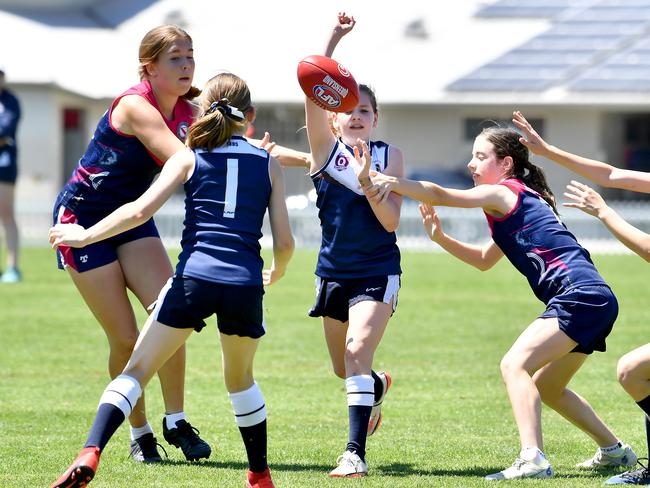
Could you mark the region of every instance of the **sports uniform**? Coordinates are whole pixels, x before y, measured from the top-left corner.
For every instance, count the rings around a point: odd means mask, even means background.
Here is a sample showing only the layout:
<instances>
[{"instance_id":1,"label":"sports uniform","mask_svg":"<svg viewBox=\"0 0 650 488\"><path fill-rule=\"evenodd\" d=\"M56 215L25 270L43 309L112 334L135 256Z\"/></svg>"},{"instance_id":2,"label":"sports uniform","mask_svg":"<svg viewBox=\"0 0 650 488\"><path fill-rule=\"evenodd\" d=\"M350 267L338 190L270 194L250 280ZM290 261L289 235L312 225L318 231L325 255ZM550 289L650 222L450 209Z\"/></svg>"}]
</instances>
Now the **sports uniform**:
<instances>
[{"instance_id":1,"label":"sports uniform","mask_svg":"<svg viewBox=\"0 0 650 488\"><path fill-rule=\"evenodd\" d=\"M170 327L200 329L205 326L203 319L216 313L219 328L222 333L258 338L265 333L262 312L262 273L263 261L260 255L261 228L272 190L268 153L248 143L243 137L233 136L225 146L208 151L195 150L195 171L185 184L186 200L186 213L180 255L175 274L161 292L152 317Z\"/></svg>"},{"instance_id":2,"label":"sports uniform","mask_svg":"<svg viewBox=\"0 0 650 488\"><path fill-rule=\"evenodd\" d=\"M5 140L0 146L0 182L14 184L17 178L17 148L15 139L16 137L17 126L21 115L20 106L17 98L8 89L0 90L0 140Z\"/></svg>"},{"instance_id":3,"label":"sports uniform","mask_svg":"<svg viewBox=\"0 0 650 488\"><path fill-rule=\"evenodd\" d=\"M141 96L160 112L150 83L146 80L121 94L113 102L98 124L93 137L72 176L56 199L53 214L54 223L77 223L85 227L91 226L122 205L136 199L148 189L163 163L147 150L137 137L121 133L111 125L111 117L113 109L122 97L129 95ZM57 251L59 269L69 266L79 272L90 270L117 260L116 248L121 244L146 237L155 237L159 235L152 218L140 226L110 239L78 249L62 246ZM169 120L162 115L168 127L180 140L184 140L193 115L192 108L187 100L179 99L173 110L173 117Z\"/></svg>"},{"instance_id":4,"label":"sports uniform","mask_svg":"<svg viewBox=\"0 0 650 488\"><path fill-rule=\"evenodd\" d=\"M317 194L317 204L322 231L322 240L316 268L317 300L308 314L313 317L328 316L343 322L348 321L348 307L367 299L388 303L392 301L395 309L400 282L400 252L397 246L395 233L386 231L376 217L366 197L343 185L331 173L349 171L349 165L355 161L352 148L338 140L323 167L311 175ZM383 172L388 164L389 145L380 141L370 141L370 148L373 170Z\"/></svg>"},{"instance_id":5,"label":"sports uniform","mask_svg":"<svg viewBox=\"0 0 650 488\"><path fill-rule=\"evenodd\" d=\"M514 208L504 217L499 218L486 214L494 241L512 263L527 279L535 295L548 306L541 318L557 317L561 330L578 344L573 351L589 354L595 350L605 351L605 337L610 333L618 313L618 304L615 296L595 267L587 250L581 246L539 194L517 179L507 179L500 183L517 193L518 199Z\"/></svg>"}]
</instances>

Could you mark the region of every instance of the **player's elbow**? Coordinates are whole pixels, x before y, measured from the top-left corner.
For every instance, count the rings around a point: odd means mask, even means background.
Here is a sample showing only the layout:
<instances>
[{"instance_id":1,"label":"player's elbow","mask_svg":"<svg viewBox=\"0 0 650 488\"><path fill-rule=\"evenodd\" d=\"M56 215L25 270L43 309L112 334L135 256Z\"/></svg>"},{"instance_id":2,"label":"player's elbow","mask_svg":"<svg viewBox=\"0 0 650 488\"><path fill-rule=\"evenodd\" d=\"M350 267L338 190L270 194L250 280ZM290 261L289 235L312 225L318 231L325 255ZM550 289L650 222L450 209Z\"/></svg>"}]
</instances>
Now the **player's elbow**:
<instances>
[{"instance_id":1,"label":"player's elbow","mask_svg":"<svg viewBox=\"0 0 650 488\"><path fill-rule=\"evenodd\" d=\"M295 241L292 235L290 233L289 235L283 236L279 238L274 240L273 246L276 253L284 255L291 255L295 248Z\"/></svg>"},{"instance_id":2,"label":"player's elbow","mask_svg":"<svg viewBox=\"0 0 650 488\"><path fill-rule=\"evenodd\" d=\"M483 272L487 271L493 267L494 265L495 264L486 260L480 260L479 262L475 264L476 268Z\"/></svg>"}]
</instances>

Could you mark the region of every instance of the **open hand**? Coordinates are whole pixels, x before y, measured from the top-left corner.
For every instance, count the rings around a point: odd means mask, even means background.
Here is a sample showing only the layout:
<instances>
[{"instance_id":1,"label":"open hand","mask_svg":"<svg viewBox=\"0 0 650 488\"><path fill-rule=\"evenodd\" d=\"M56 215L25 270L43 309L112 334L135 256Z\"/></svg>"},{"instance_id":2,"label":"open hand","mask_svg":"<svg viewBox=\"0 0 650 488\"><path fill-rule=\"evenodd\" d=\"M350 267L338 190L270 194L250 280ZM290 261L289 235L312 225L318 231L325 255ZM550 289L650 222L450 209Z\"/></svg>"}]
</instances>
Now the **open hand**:
<instances>
[{"instance_id":1,"label":"open hand","mask_svg":"<svg viewBox=\"0 0 650 488\"><path fill-rule=\"evenodd\" d=\"M572 202L563 203L563 206L577 208L590 215L598 217L601 212L608 207L601 195L589 186L574 180L573 180L566 186L569 191L564 193L565 197L569 198Z\"/></svg>"},{"instance_id":2,"label":"open hand","mask_svg":"<svg viewBox=\"0 0 650 488\"><path fill-rule=\"evenodd\" d=\"M420 203L419 208L422 218L422 222L425 230L431 240L435 242L443 235L442 225L434 207L428 204Z\"/></svg>"},{"instance_id":3,"label":"open hand","mask_svg":"<svg viewBox=\"0 0 650 488\"><path fill-rule=\"evenodd\" d=\"M537 155L545 155L549 150L549 146L541 137L523 115L520 111L514 111L512 121L516 127L518 127L522 132L523 136L518 140L532 152Z\"/></svg>"}]
</instances>

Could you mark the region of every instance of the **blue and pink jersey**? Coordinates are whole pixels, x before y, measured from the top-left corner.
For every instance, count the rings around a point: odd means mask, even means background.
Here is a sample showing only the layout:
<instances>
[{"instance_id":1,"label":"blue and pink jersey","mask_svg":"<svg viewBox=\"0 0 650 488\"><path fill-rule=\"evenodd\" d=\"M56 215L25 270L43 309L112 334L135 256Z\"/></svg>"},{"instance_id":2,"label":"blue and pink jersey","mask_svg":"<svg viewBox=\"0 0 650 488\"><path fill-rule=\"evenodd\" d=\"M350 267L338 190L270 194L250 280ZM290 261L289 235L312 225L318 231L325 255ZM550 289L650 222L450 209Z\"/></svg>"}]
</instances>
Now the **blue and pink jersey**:
<instances>
[{"instance_id":1,"label":"blue and pink jersey","mask_svg":"<svg viewBox=\"0 0 650 488\"><path fill-rule=\"evenodd\" d=\"M485 214L491 230L492 238L518 271L526 277L536 296L545 303L555 296L578 286L593 285L606 285L593 263L587 250L583 248L556 215L549 204L536 192L517 179L507 179L500 183L515 192L518 197L517 203L508 214L500 218Z\"/></svg>"},{"instance_id":2,"label":"blue and pink jersey","mask_svg":"<svg viewBox=\"0 0 650 488\"><path fill-rule=\"evenodd\" d=\"M164 162L159 160L134 136L121 133L110 123L113 109L121 98L128 95L137 95L143 97L160 112L159 107L149 82L145 81L129 89L116 98L98 123L94 135L74 172L57 199L57 204L65 207L75 213L85 213L98 216L106 215L125 203L135 200L147 190ZM186 99L180 99L174 107L172 119L167 119L161 114L170 130L183 142L193 118L192 107Z\"/></svg>"}]
</instances>

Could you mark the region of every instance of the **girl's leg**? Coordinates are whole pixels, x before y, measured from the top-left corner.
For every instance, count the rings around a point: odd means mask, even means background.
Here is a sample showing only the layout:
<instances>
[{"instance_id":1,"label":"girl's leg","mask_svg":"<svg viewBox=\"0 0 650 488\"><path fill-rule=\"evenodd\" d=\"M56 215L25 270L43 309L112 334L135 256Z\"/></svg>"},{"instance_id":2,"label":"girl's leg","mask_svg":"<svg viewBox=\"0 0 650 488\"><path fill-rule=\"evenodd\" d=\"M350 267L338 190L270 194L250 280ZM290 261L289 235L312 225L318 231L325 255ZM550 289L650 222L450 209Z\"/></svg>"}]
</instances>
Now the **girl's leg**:
<instances>
[{"instance_id":1,"label":"girl's leg","mask_svg":"<svg viewBox=\"0 0 650 488\"><path fill-rule=\"evenodd\" d=\"M591 437L600 447L610 446L619 442L616 437L602 421L587 401L576 393L566 388L568 383L587 358L587 354L579 353L572 353L551 362L536 372L533 378L542 400L546 404Z\"/></svg>"},{"instance_id":2,"label":"girl's leg","mask_svg":"<svg viewBox=\"0 0 650 488\"><path fill-rule=\"evenodd\" d=\"M110 383L104 391L90 432L84 448L72 464L53 486L85 486L85 483L79 484L80 479L87 483L93 478L97 468L101 452L122 422L130 415L132 407L151 378L171 355L186 341L193 329L176 329L160 324L150 318L144 328L125 370Z\"/></svg>"},{"instance_id":3,"label":"girl's leg","mask_svg":"<svg viewBox=\"0 0 650 488\"><path fill-rule=\"evenodd\" d=\"M8 269L12 269L18 272L19 244L19 235L17 225L15 218L14 204L15 184L4 183L0 182L0 217L4 230L7 248L7 263ZM17 275L18 279L21 276Z\"/></svg>"},{"instance_id":4,"label":"girl's leg","mask_svg":"<svg viewBox=\"0 0 650 488\"><path fill-rule=\"evenodd\" d=\"M270 478L267 460L267 418L265 403L260 389L254 381L253 372L253 362L259 340L235 335L220 334L222 349L222 360L225 384L233 407L236 422L240 431L247 453L249 468L248 478L250 485L262 478Z\"/></svg>"},{"instance_id":5,"label":"girl's leg","mask_svg":"<svg viewBox=\"0 0 650 488\"><path fill-rule=\"evenodd\" d=\"M148 237L123 244L118 249L118 258L124 272L126 284L133 292L145 309L151 306L156 300L160 291L173 273L172 265L160 239L155 237ZM161 368L158 372L165 405L165 410L167 414L182 412L184 408L185 349L184 343Z\"/></svg>"},{"instance_id":6,"label":"girl's leg","mask_svg":"<svg viewBox=\"0 0 650 488\"><path fill-rule=\"evenodd\" d=\"M525 331L521 334L501 361L500 367L513 410L514 417L519 431L522 449L529 447L535 447L543 452L543 443L541 425L541 399L532 377L535 372L547 364L568 354L578 344L559 329L557 318L539 318L529 325Z\"/></svg>"},{"instance_id":7,"label":"girl's leg","mask_svg":"<svg viewBox=\"0 0 650 488\"><path fill-rule=\"evenodd\" d=\"M618 362L617 371L619 381L623 387L634 400L637 404L650 397L650 344L646 344L625 354ZM650 416L650 408L643 410Z\"/></svg>"},{"instance_id":8,"label":"girl's leg","mask_svg":"<svg viewBox=\"0 0 650 488\"><path fill-rule=\"evenodd\" d=\"M365 448L370 417L375 398L375 381L372 375L372 362L377 348L385 330L393 310L392 304L373 301L362 301L352 306L349 311L349 320L344 347L344 358L346 377L346 386L349 415L349 438L346 451L340 459L337 467L329 475L334 476L362 476L367 474L367 466L365 462Z\"/></svg>"},{"instance_id":9,"label":"girl's leg","mask_svg":"<svg viewBox=\"0 0 650 488\"><path fill-rule=\"evenodd\" d=\"M329 317L323 317L323 327L326 341L334 372L339 378L346 379L345 361L346 345L346 340L348 328L348 322L344 323Z\"/></svg>"},{"instance_id":10,"label":"girl's leg","mask_svg":"<svg viewBox=\"0 0 650 488\"><path fill-rule=\"evenodd\" d=\"M113 379L122 372L132 352L138 337L138 330L134 313L127 294L124 275L118 262L114 262L107 265L81 273L77 272L71 268L67 268L68 272L87 305L105 332L109 343L109 374ZM129 420L134 428L144 427L147 423L145 412L144 394L134 406Z\"/></svg>"}]
</instances>

